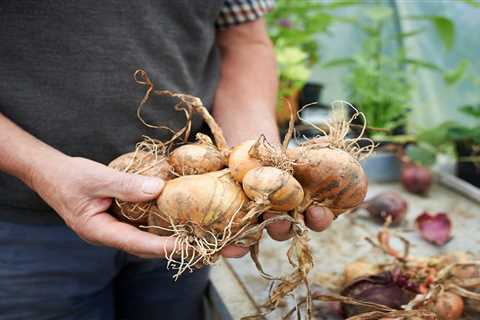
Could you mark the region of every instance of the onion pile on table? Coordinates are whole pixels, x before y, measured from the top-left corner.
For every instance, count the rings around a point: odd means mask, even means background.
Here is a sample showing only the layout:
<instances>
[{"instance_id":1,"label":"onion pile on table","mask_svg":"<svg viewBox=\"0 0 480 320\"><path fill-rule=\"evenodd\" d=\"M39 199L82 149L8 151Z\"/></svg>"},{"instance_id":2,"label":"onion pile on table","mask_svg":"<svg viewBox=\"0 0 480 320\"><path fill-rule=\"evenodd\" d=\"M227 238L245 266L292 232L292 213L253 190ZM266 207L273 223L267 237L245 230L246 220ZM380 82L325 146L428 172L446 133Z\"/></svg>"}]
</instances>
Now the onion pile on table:
<instances>
[{"instance_id":1,"label":"onion pile on table","mask_svg":"<svg viewBox=\"0 0 480 320\"><path fill-rule=\"evenodd\" d=\"M327 123L328 131L320 130L318 137L287 150L287 146L293 132L293 121L283 144L272 144L263 135L255 140L250 140L232 148L228 147L221 129L202 104L200 99L189 95L156 89L144 71L138 70L135 75L137 82L147 87L147 92L138 109L139 119L146 124L141 117L141 110L150 95L173 97L181 101L174 107L188 116L185 127L175 132L169 142L147 138L138 145L135 151L117 158L110 163L111 167L121 171L159 177L167 181L163 190L157 200L144 203L130 203L116 200L112 212L122 219L156 234L175 237L176 250L166 255L170 265L176 271L175 278L191 268L214 263L224 247L233 244L250 248L252 258L262 275L269 277L263 270L257 258L258 246L263 230L268 224L280 221L292 222L292 239L288 257L295 270L283 278L272 291L268 303L264 306L267 312L274 309L282 299L302 283L306 283L308 273L313 266L313 259L302 214L312 206L329 211L336 216L361 204L367 192L367 178L358 161L373 152L373 144L362 148L358 144L359 138L348 138L350 122L334 117ZM194 113L201 116L210 129L213 139L197 133L197 142L188 143L191 117ZM276 213L273 218L262 221L261 215L266 212ZM357 112L354 117L363 116Z\"/></svg>"}]
</instances>

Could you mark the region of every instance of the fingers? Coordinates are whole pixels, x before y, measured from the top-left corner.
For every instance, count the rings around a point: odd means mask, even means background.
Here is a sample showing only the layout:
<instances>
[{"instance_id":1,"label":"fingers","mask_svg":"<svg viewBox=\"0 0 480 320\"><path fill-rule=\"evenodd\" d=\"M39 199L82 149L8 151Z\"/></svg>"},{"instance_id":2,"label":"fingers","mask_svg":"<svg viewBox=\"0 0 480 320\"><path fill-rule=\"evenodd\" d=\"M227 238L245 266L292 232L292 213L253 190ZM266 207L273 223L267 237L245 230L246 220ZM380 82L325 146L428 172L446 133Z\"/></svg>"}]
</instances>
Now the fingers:
<instances>
[{"instance_id":1,"label":"fingers","mask_svg":"<svg viewBox=\"0 0 480 320\"><path fill-rule=\"evenodd\" d=\"M115 248L121 250L125 251L134 255L146 258L164 258L166 255L174 250L174 239L170 237L163 237L139 230L133 226L120 222L107 213L101 213L89 217L79 228L74 228L80 237L89 242Z\"/></svg>"},{"instance_id":2,"label":"fingers","mask_svg":"<svg viewBox=\"0 0 480 320\"><path fill-rule=\"evenodd\" d=\"M118 172L109 168L107 174L103 177L106 181L106 186L102 188L98 188L97 195L98 196L117 198L124 201L137 202L147 201L158 197L164 187L165 183L162 179L154 177L149 177L140 175Z\"/></svg>"},{"instance_id":3,"label":"fingers","mask_svg":"<svg viewBox=\"0 0 480 320\"><path fill-rule=\"evenodd\" d=\"M271 238L278 241L284 241L290 238L291 238L292 235L290 231L291 229L291 223L287 221L278 221L280 222L273 223L267 226L267 230ZM263 214L263 218L268 219L276 215L276 214L267 212Z\"/></svg>"},{"instance_id":4,"label":"fingers","mask_svg":"<svg viewBox=\"0 0 480 320\"><path fill-rule=\"evenodd\" d=\"M318 232L322 231L328 228L332 222L334 218L334 214L328 208L322 207L311 207L306 210L305 219L306 225L311 229Z\"/></svg>"},{"instance_id":5,"label":"fingers","mask_svg":"<svg viewBox=\"0 0 480 320\"><path fill-rule=\"evenodd\" d=\"M249 248L246 248L232 245L225 247L222 251L222 255L227 258L239 258L243 256L249 252Z\"/></svg>"}]
</instances>

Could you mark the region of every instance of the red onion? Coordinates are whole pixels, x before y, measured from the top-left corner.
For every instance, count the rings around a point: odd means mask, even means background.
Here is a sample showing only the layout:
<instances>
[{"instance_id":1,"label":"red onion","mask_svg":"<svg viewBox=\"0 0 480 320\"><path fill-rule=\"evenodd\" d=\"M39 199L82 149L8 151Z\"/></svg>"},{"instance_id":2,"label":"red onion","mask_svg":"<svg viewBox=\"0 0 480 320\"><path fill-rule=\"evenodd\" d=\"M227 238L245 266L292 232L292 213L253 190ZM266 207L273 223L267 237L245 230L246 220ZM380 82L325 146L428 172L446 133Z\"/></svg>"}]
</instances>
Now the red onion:
<instances>
[{"instance_id":1,"label":"red onion","mask_svg":"<svg viewBox=\"0 0 480 320\"><path fill-rule=\"evenodd\" d=\"M410 301L414 295L414 293L407 291L394 281L395 279L392 273L387 271L374 275L358 278L352 283L343 289L341 294L355 299L372 302L388 306L394 309L399 309ZM342 304L342 309L346 317L348 317L369 311L369 310L364 307L346 304Z\"/></svg>"},{"instance_id":2,"label":"red onion","mask_svg":"<svg viewBox=\"0 0 480 320\"><path fill-rule=\"evenodd\" d=\"M441 246L451 239L451 233L452 225L451 221L446 213L432 214L428 212L424 212L417 217L415 221L417 228L424 239L438 246Z\"/></svg>"},{"instance_id":3,"label":"red onion","mask_svg":"<svg viewBox=\"0 0 480 320\"><path fill-rule=\"evenodd\" d=\"M427 193L431 186L432 182L432 175L429 169L418 165L410 164L403 167L400 179L403 186L406 190L412 193L422 195Z\"/></svg>"},{"instance_id":4,"label":"red onion","mask_svg":"<svg viewBox=\"0 0 480 320\"><path fill-rule=\"evenodd\" d=\"M407 212L408 204L398 192L392 191L386 191L388 192L383 192L366 201L362 205L362 207L367 210L372 218L382 223L384 223L389 216L391 219L391 223L396 224L400 223L404 218Z\"/></svg>"}]
</instances>

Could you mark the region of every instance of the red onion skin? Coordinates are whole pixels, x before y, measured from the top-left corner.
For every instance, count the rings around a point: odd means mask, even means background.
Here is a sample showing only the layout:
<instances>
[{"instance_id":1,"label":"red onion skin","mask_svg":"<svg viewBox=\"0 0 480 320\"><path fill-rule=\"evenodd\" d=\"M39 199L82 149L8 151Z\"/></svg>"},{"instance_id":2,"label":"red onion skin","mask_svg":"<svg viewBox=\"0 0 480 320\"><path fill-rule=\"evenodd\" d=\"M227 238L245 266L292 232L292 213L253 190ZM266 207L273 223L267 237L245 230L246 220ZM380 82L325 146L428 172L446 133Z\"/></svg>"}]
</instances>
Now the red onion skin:
<instances>
[{"instance_id":1,"label":"red onion skin","mask_svg":"<svg viewBox=\"0 0 480 320\"><path fill-rule=\"evenodd\" d=\"M401 306L407 304L412 299L415 294L404 289L396 283L392 273L387 271L375 275L358 278L346 287L345 287L341 293L342 295L361 300L373 302L388 306L394 309L400 309ZM363 307L345 304L342 304L342 309L345 317L349 317L368 311Z\"/></svg>"},{"instance_id":2,"label":"red onion skin","mask_svg":"<svg viewBox=\"0 0 480 320\"><path fill-rule=\"evenodd\" d=\"M437 246L442 246L451 239L452 227L452 223L450 219L446 213L442 213L432 214L425 211L416 218L415 223L418 230L421 236L426 240Z\"/></svg>"},{"instance_id":3,"label":"red onion skin","mask_svg":"<svg viewBox=\"0 0 480 320\"><path fill-rule=\"evenodd\" d=\"M365 203L361 206L367 210L372 218L381 223L384 223L388 217L391 217L391 225L399 224L404 218L407 212L408 207L408 203L403 198L400 193L393 191L386 191L388 192L383 192L366 201Z\"/></svg>"},{"instance_id":4,"label":"red onion skin","mask_svg":"<svg viewBox=\"0 0 480 320\"><path fill-rule=\"evenodd\" d=\"M408 191L414 194L425 195L431 187L432 181L432 175L429 169L422 166L410 164L405 166L402 170L400 180L404 188Z\"/></svg>"}]
</instances>

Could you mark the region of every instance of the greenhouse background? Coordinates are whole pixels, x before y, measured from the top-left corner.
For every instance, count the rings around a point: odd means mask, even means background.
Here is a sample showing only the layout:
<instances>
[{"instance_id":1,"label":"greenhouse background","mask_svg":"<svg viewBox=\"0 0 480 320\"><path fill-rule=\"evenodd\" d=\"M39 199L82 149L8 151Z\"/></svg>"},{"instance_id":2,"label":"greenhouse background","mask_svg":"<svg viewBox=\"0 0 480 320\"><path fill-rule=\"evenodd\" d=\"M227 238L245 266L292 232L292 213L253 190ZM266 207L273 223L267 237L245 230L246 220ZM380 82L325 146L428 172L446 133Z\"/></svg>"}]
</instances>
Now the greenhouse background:
<instances>
[{"instance_id":1,"label":"greenhouse background","mask_svg":"<svg viewBox=\"0 0 480 320\"><path fill-rule=\"evenodd\" d=\"M423 1L403 0L390 0L388 1L370 1L344 2L352 4L328 10L328 14L340 17L353 17L361 19L371 10L380 7L391 9L393 13L389 19L390 27L384 38L394 37L394 32L408 32L416 30L424 30L418 35L406 38L402 41L408 56L433 63L446 71L457 68L464 61L468 61L463 77L453 84L449 85L443 80L443 73L421 68L407 71L407 75L412 87L411 113L409 119L412 126L432 126L447 120L456 119L469 124L473 121L456 110L462 105L478 103L480 98L480 82L471 78L479 75L480 63L477 56L480 51L480 43L478 36L480 8L472 2L456 0L427 0ZM338 99L348 99L348 94L342 84L347 72L347 67L323 68L322 63L357 52L361 48L365 35L351 22L337 21L328 26L328 32L318 34L320 62L313 68L311 80L322 83L324 87L322 102L326 103ZM412 19L416 16L449 18L454 24L450 48L445 48L436 29L421 19ZM310 4L315 3L326 5L326 1L309 1Z\"/></svg>"}]
</instances>

